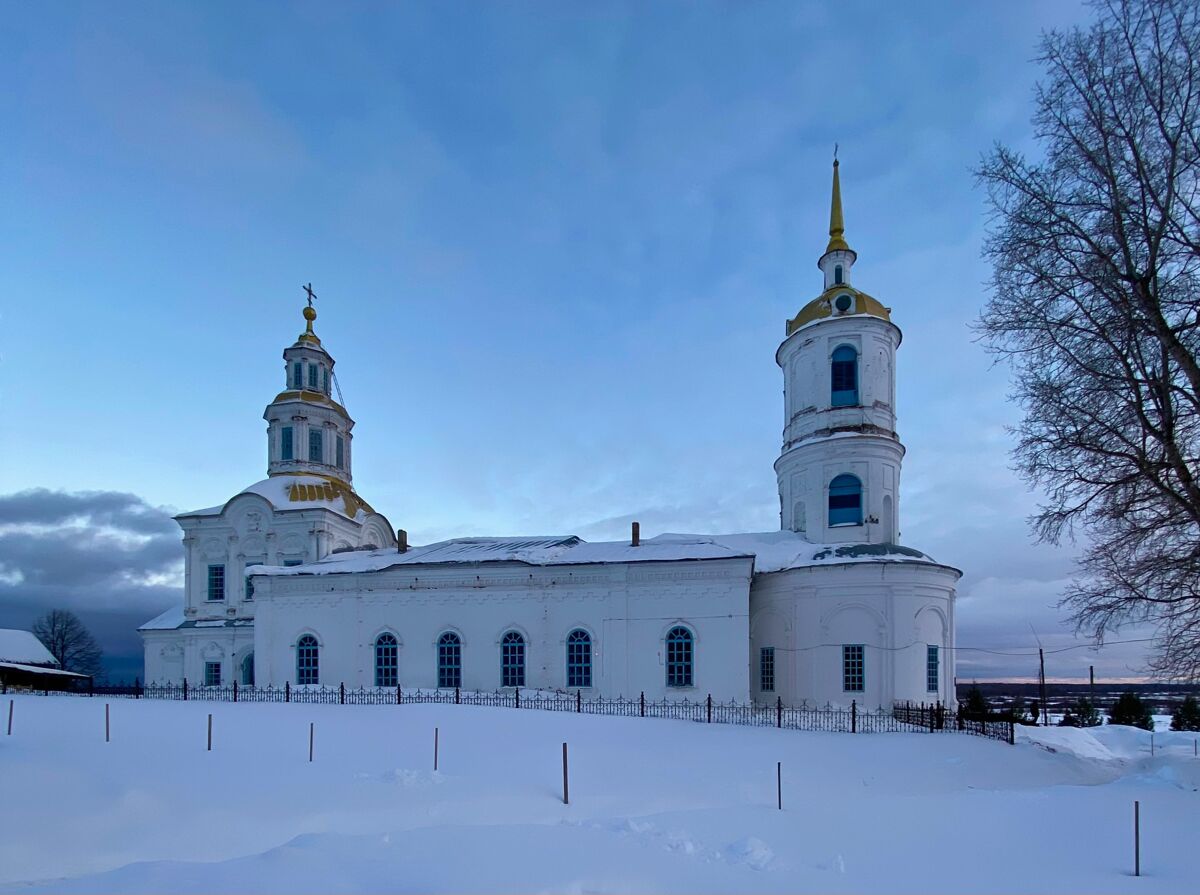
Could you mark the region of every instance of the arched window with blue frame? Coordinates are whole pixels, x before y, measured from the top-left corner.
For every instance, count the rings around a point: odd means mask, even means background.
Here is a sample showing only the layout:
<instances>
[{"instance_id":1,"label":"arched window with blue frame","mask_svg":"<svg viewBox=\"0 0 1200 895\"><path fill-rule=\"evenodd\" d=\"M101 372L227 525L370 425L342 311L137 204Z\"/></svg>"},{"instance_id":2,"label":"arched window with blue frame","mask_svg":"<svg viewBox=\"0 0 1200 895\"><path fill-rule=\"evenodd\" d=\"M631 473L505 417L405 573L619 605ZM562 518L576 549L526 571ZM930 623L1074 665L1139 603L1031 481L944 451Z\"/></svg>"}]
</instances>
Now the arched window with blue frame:
<instances>
[{"instance_id":1,"label":"arched window with blue frame","mask_svg":"<svg viewBox=\"0 0 1200 895\"><path fill-rule=\"evenodd\" d=\"M839 264L835 266L835 275L834 280L836 285L842 285L844 282L843 266Z\"/></svg>"},{"instance_id":2,"label":"arched window with blue frame","mask_svg":"<svg viewBox=\"0 0 1200 895\"><path fill-rule=\"evenodd\" d=\"M375 687L394 687L398 685L398 640L393 634L386 632L379 635L375 642Z\"/></svg>"},{"instance_id":3,"label":"arched window with blue frame","mask_svg":"<svg viewBox=\"0 0 1200 895\"><path fill-rule=\"evenodd\" d=\"M852 406L859 404L858 379L858 353L851 345L841 345L833 352L831 363L831 407Z\"/></svg>"},{"instance_id":4,"label":"arched window with blue frame","mask_svg":"<svg viewBox=\"0 0 1200 895\"><path fill-rule=\"evenodd\" d=\"M317 639L312 634L306 634L297 641L297 685L315 685L319 683L319 647Z\"/></svg>"},{"instance_id":5,"label":"arched window with blue frame","mask_svg":"<svg viewBox=\"0 0 1200 895\"><path fill-rule=\"evenodd\" d=\"M583 688L592 686L592 646L590 634L581 629L577 629L570 632L567 638L567 688Z\"/></svg>"},{"instance_id":6,"label":"arched window with blue frame","mask_svg":"<svg viewBox=\"0 0 1200 895\"><path fill-rule=\"evenodd\" d=\"M461 639L455 632L445 632L438 640L438 688L456 688L461 687L462 679L461 651Z\"/></svg>"},{"instance_id":7,"label":"arched window with blue frame","mask_svg":"<svg viewBox=\"0 0 1200 895\"><path fill-rule=\"evenodd\" d=\"M845 525L862 525L862 483L857 477L849 474L841 474L834 478L829 486L828 515L830 526Z\"/></svg>"},{"instance_id":8,"label":"arched window with blue frame","mask_svg":"<svg viewBox=\"0 0 1200 895\"><path fill-rule=\"evenodd\" d=\"M503 637L501 642L502 650L502 687L525 687L525 640L522 634L516 631L509 631Z\"/></svg>"},{"instance_id":9,"label":"arched window with blue frame","mask_svg":"<svg viewBox=\"0 0 1200 895\"><path fill-rule=\"evenodd\" d=\"M667 687L693 687L693 635L686 627L678 626L671 629L666 638Z\"/></svg>"}]
</instances>

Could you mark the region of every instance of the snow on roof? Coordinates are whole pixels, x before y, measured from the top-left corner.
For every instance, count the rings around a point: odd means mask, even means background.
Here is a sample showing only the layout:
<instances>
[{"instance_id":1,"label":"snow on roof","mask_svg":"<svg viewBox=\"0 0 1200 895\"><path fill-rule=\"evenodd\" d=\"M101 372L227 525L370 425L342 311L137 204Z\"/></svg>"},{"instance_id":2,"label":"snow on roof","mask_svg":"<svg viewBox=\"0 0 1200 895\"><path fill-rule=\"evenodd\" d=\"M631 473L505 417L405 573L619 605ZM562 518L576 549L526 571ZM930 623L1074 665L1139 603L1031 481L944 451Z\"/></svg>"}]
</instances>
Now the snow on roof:
<instances>
[{"instance_id":1,"label":"snow on roof","mask_svg":"<svg viewBox=\"0 0 1200 895\"><path fill-rule=\"evenodd\" d=\"M298 510L318 508L328 509L354 521L361 522L374 510L349 485L337 479L321 475L296 473L272 476L246 487L235 498L244 494L254 494L264 498L277 510ZM182 517L221 515L227 504L178 514Z\"/></svg>"},{"instance_id":2,"label":"snow on roof","mask_svg":"<svg viewBox=\"0 0 1200 895\"><path fill-rule=\"evenodd\" d=\"M869 562L915 562L936 564L930 557L914 549L892 544L818 545L791 531L723 535L665 534L644 540L636 548L627 541L587 542L575 536L491 538L460 538L412 548L401 554L393 548L332 554L316 562L290 567L257 566L247 571L251 574L265 574L273 576L335 574L381 571L402 566L457 563L514 562L543 566L747 558L754 560L754 572L771 572L817 565Z\"/></svg>"},{"instance_id":3,"label":"snow on roof","mask_svg":"<svg viewBox=\"0 0 1200 895\"><path fill-rule=\"evenodd\" d=\"M182 605L173 606L154 618L139 627L138 630L172 630L177 628L185 621L185 617Z\"/></svg>"},{"instance_id":4,"label":"snow on roof","mask_svg":"<svg viewBox=\"0 0 1200 895\"><path fill-rule=\"evenodd\" d=\"M13 629L0 629L0 662L33 665L59 665L59 663L39 639L29 631Z\"/></svg>"},{"instance_id":5,"label":"snow on roof","mask_svg":"<svg viewBox=\"0 0 1200 895\"><path fill-rule=\"evenodd\" d=\"M29 673L66 677L81 678L87 678L89 675L73 672L65 671L58 668L53 668L42 665L36 665L17 663L5 661L0 661L0 668L9 669Z\"/></svg>"}]
</instances>

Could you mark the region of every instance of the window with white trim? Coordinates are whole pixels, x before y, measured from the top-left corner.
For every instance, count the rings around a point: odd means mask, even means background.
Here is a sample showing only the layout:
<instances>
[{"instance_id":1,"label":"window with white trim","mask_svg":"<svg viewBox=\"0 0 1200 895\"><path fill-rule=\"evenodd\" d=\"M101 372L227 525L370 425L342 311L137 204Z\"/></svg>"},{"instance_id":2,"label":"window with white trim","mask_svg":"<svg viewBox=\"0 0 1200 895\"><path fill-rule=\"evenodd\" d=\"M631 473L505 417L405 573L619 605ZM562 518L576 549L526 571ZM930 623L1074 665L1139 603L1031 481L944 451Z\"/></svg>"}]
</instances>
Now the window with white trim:
<instances>
[{"instance_id":1,"label":"window with white trim","mask_svg":"<svg viewBox=\"0 0 1200 895\"><path fill-rule=\"evenodd\" d=\"M843 645L843 690L847 692L863 692L865 684L865 673L864 660L865 646L860 644Z\"/></svg>"},{"instance_id":2,"label":"window with white trim","mask_svg":"<svg viewBox=\"0 0 1200 895\"><path fill-rule=\"evenodd\" d=\"M204 678L205 686L209 686L213 687L221 685L221 663L218 661L206 661L204 665Z\"/></svg>"},{"instance_id":3,"label":"window with white trim","mask_svg":"<svg viewBox=\"0 0 1200 895\"><path fill-rule=\"evenodd\" d=\"M764 692L773 692L775 689L775 651L774 647L762 647L760 651L760 690Z\"/></svg>"},{"instance_id":4,"label":"window with white trim","mask_svg":"<svg viewBox=\"0 0 1200 895\"><path fill-rule=\"evenodd\" d=\"M455 632L444 632L438 640L438 688L456 688L461 687L462 679L462 666L461 639Z\"/></svg>"},{"instance_id":5,"label":"window with white trim","mask_svg":"<svg viewBox=\"0 0 1200 895\"><path fill-rule=\"evenodd\" d=\"M668 633L666 639L667 687L689 687L693 685L693 634L686 628L678 625Z\"/></svg>"},{"instance_id":6,"label":"window with white trim","mask_svg":"<svg viewBox=\"0 0 1200 895\"><path fill-rule=\"evenodd\" d=\"M316 638L310 634L306 634L297 641L297 685L315 685L319 683L319 647Z\"/></svg>"},{"instance_id":7,"label":"window with white trim","mask_svg":"<svg viewBox=\"0 0 1200 895\"><path fill-rule=\"evenodd\" d=\"M567 638L567 653L566 657L567 671L567 688L583 688L592 686L592 646L590 634L581 629L577 629L570 632Z\"/></svg>"},{"instance_id":8,"label":"window with white trim","mask_svg":"<svg viewBox=\"0 0 1200 895\"><path fill-rule=\"evenodd\" d=\"M398 640L393 634L386 632L379 635L375 642L375 687L395 687L398 683Z\"/></svg>"},{"instance_id":9,"label":"window with white trim","mask_svg":"<svg viewBox=\"0 0 1200 895\"><path fill-rule=\"evenodd\" d=\"M523 635L516 631L509 631L502 637L502 687L525 687L525 641Z\"/></svg>"},{"instance_id":10,"label":"window with white trim","mask_svg":"<svg viewBox=\"0 0 1200 895\"><path fill-rule=\"evenodd\" d=\"M207 570L207 601L223 601L225 598L225 564L209 564Z\"/></svg>"},{"instance_id":11,"label":"window with white trim","mask_svg":"<svg viewBox=\"0 0 1200 895\"><path fill-rule=\"evenodd\" d=\"M939 645L928 644L927 647L927 662L926 666L927 692L931 693L935 693L939 692Z\"/></svg>"}]
</instances>

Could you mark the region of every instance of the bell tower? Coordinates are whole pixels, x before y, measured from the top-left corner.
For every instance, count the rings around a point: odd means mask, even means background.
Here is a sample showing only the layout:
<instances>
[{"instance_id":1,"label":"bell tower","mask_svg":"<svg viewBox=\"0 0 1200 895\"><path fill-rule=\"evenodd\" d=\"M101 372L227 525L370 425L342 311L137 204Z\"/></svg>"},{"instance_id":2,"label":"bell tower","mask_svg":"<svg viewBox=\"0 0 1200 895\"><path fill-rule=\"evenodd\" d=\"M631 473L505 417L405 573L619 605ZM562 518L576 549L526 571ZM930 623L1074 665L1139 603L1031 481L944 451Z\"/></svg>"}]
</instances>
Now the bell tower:
<instances>
[{"instance_id":1,"label":"bell tower","mask_svg":"<svg viewBox=\"0 0 1200 895\"><path fill-rule=\"evenodd\" d=\"M899 539L899 478L904 449L895 430L895 355L903 334L890 318L890 309L851 284L851 270L858 256L845 239L838 160L834 160L828 245L816 264L824 276L824 290L786 324L786 336L775 356L783 372L785 414L781 455L775 464L781 504L781 529L797 531L816 543L896 543Z\"/></svg>"},{"instance_id":2,"label":"bell tower","mask_svg":"<svg viewBox=\"0 0 1200 895\"><path fill-rule=\"evenodd\" d=\"M354 423L343 406L332 395L334 360L322 345L313 328L317 313L311 302L314 297L310 287L306 287L309 297L303 313L307 329L283 352L285 379L284 388L265 409L264 418L268 423L268 476L294 473L318 474L351 485L351 434Z\"/></svg>"}]
</instances>

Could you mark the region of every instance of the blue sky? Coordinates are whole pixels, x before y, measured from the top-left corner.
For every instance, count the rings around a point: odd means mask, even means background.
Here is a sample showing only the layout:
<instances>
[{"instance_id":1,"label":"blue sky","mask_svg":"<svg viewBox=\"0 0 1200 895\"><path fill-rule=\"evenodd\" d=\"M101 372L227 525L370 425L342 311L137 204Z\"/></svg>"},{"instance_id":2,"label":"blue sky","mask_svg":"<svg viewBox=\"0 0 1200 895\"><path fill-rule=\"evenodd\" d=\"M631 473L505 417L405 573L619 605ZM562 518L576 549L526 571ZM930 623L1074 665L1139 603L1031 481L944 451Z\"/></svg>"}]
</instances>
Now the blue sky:
<instances>
[{"instance_id":1,"label":"blue sky","mask_svg":"<svg viewBox=\"0 0 1200 895\"><path fill-rule=\"evenodd\" d=\"M355 485L416 542L468 534L559 533L618 538L637 517L646 533L777 528L776 459L782 421L781 377L773 359L786 320L821 289L815 262L825 243L832 144L840 143L848 241L860 253L854 282L892 307L905 338L899 357L900 433L907 446L901 506L902 540L965 570L959 605L960 643L1021 652L1035 644L1072 645L1054 602L1071 569L1071 550L1032 546L1024 520L1037 503L1008 469L1008 372L993 366L968 329L986 297L987 270L979 256L986 207L970 171L995 140L1033 150L1029 121L1039 31L1087 20L1079 4L514 3L6 4L0 58L0 321L4 326L0 494L34 489L132 494L147 507L175 511L217 504L266 473L263 408L282 383L281 351L301 329L302 284L311 280L319 296L317 330L338 361L339 380L356 427ZM159 559L143 574L128 568L99 597L82 588L71 598L137 614L162 604L178 573ZM1052 676L1131 675L1140 646L1055 653ZM1033 674L1030 658L962 653L959 677ZM37 575L0 564L22 612L58 598L48 571L36 596L26 587ZM0 518L0 531L51 531L58 522ZM117 549L143 543L118 527L109 533ZM87 514L63 517L76 532Z\"/></svg>"}]
</instances>

